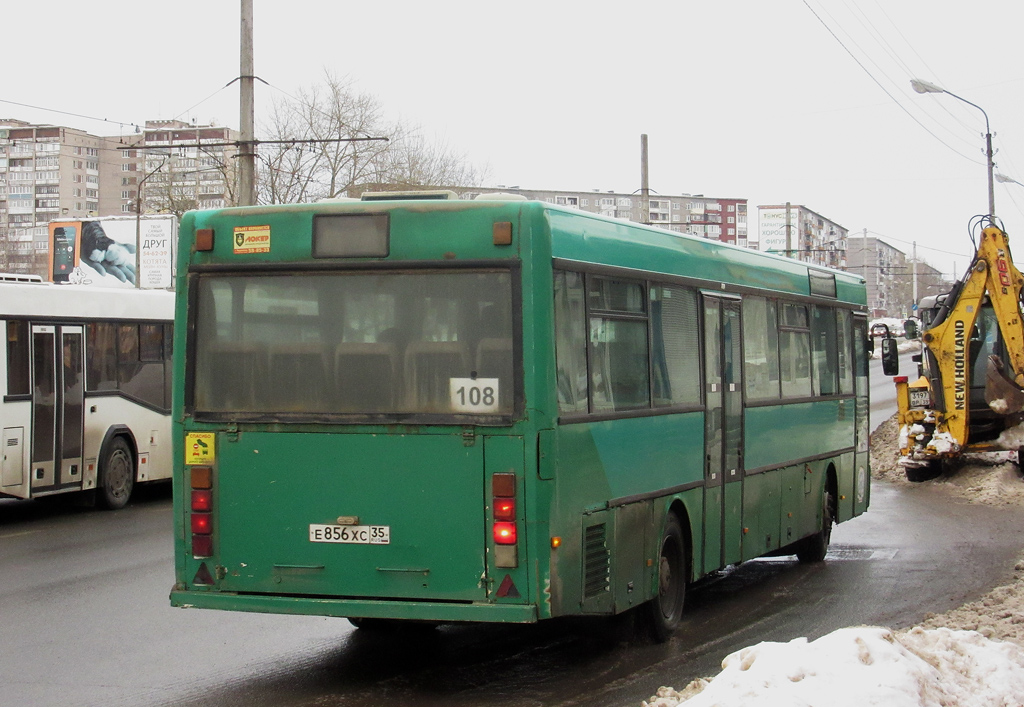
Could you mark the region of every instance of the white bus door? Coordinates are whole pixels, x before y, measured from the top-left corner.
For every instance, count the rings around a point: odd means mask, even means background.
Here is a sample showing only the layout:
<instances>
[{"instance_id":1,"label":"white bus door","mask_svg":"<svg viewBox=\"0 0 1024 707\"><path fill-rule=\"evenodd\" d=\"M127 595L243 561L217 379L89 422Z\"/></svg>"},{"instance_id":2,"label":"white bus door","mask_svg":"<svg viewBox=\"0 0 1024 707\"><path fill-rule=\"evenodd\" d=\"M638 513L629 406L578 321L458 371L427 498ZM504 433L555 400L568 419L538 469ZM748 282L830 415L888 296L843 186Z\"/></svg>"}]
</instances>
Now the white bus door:
<instances>
[{"instance_id":1,"label":"white bus door","mask_svg":"<svg viewBox=\"0 0 1024 707\"><path fill-rule=\"evenodd\" d=\"M34 325L32 329L32 379L31 485L33 496L82 487L84 416L84 335L82 326Z\"/></svg>"}]
</instances>

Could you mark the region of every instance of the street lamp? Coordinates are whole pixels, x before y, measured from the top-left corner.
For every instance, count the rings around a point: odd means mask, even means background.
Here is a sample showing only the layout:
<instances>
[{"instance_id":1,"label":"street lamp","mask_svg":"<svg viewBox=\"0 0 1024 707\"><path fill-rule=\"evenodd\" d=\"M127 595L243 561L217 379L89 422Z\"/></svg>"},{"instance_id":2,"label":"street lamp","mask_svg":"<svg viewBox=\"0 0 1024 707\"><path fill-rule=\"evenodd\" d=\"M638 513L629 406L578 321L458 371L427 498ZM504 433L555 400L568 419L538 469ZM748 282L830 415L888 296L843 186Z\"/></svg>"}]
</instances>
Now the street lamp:
<instances>
[{"instance_id":1,"label":"street lamp","mask_svg":"<svg viewBox=\"0 0 1024 707\"><path fill-rule=\"evenodd\" d=\"M911 87L918 93L945 93L980 110L984 114L986 125L986 148L989 204L989 218L994 220L994 170L991 134L987 113L979 106L933 83L919 79L911 79Z\"/></svg>"},{"instance_id":2,"label":"street lamp","mask_svg":"<svg viewBox=\"0 0 1024 707\"><path fill-rule=\"evenodd\" d=\"M1002 183L1012 183L1024 186L1024 184L1008 176L998 173L994 175L996 181Z\"/></svg>"}]
</instances>

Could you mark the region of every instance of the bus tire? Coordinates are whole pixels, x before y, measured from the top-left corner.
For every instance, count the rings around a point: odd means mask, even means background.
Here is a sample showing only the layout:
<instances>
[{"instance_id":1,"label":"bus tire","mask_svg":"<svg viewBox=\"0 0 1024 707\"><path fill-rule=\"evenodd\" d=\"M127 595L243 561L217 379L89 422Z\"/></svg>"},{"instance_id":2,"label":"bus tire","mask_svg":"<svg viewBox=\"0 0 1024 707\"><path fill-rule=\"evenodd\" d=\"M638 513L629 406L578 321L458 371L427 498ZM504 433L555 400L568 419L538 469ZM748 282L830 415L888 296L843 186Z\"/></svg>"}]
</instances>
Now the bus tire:
<instances>
[{"instance_id":1,"label":"bus tire","mask_svg":"<svg viewBox=\"0 0 1024 707\"><path fill-rule=\"evenodd\" d=\"M832 527L834 520L832 508L832 495L826 485L823 489L822 498L822 521L821 526L817 532L797 543L796 556L801 563L815 563L823 561L827 553L830 542Z\"/></svg>"},{"instance_id":2,"label":"bus tire","mask_svg":"<svg viewBox=\"0 0 1024 707\"><path fill-rule=\"evenodd\" d=\"M657 643L666 642L681 622L684 607L687 585L687 550L679 521L676 515L670 513L667 519L660 544L657 581L657 593L644 608L646 621L651 637Z\"/></svg>"},{"instance_id":3,"label":"bus tire","mask_svg":"<svg viewBox=\"0 0 1024 707\"><path fill-rule=\"evenodd\" d=\"M130 497L134 486L135 474L134 456L130 447L123 437L119 436L111 440L103 455L100 470L98 501L101 507L108 510L115 510L125 507Z\"/></svg>"}]
</instances>

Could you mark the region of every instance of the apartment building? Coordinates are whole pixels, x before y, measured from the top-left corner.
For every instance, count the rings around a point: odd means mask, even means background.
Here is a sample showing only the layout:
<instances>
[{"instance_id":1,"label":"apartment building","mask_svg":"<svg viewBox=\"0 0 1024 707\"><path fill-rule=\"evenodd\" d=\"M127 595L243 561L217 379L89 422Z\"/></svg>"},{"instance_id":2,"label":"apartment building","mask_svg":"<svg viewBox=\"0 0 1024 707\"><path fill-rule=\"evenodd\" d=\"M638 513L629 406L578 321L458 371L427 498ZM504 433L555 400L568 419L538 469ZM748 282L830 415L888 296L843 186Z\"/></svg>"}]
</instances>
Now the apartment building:
<instances>
[{"instance_id":1,"label":"apartment building","mask_svg":"<svg viewBox=\"0 0 1024 707\"><path fill-rule=\"evenodd\" d=\"M16 119L0 119L0 271L45 274L48 251L48 222L55 220L147 213L181 213L193 208L217 208L234 203L235 166L237 131L217 126L198 126L178 121L148 121L140 134L110 137L97 136L74 128L30 123Z\"/></svg>"},{"instance_id":2,"label":"apartment building","mask_svg":"<svg viewBox=\"0 0 1024 707\"><path fill-rule=\"evenodd\" d=\"M208 125L196 125L176 120L147 120L141 139L137 141L140 151L139 169L143 171L145 182L143 188L144 213L168 212L180 215L190 209L221 208L235 203L237 142L240 138L238 131L223 127Z\"/></svg>"},{"instance_id":3,"label":"apartment building","mask_svg":"<svg viewBox=\"0 0 1024 707\"><path fill-rule=\"evenodd\" d=\"M747 246L747 200L738 198L713 198L702 195L652 195L646 198L637 193L630 194L596 191L533 190L498 185L493 188L477 188L460 190L460 197L464 199L472 198L481 193L502 192L522 195L527 198L641 223L647 223L670 230L742 246Z\"/></svg>"},{"instance_id":4,"label":"apartment building","mask_svg":"<svg viewBox=\"0 0 1024 707\"><path fill-rule=\"evenodd\" d=\"M920 260L916 262L899 249L875 237L855 234L849 239L848 260L848 270L863 275L867 285L868 306L872 317L908 317L915 314L914 304L927 296L946 293L951 289L953 282L945 278L941 272Z\"/></svg>"},{"instance_id":5,"label":"apartment building","mask_svg":"<svg viewBox=\"0 0 1024 707\"><path fill-rule=\"evenodd\" d=\"M38 125L15 119L0 119L0 270L18 272L44 272L48 249L48 222L60 218L78 218L118 212L118 193L105 186L119 183L135 172L135 156L125 156L132 151L123 149L121 138L98 137L77 129L50 125Z\"/></svg>"}]
</instances>

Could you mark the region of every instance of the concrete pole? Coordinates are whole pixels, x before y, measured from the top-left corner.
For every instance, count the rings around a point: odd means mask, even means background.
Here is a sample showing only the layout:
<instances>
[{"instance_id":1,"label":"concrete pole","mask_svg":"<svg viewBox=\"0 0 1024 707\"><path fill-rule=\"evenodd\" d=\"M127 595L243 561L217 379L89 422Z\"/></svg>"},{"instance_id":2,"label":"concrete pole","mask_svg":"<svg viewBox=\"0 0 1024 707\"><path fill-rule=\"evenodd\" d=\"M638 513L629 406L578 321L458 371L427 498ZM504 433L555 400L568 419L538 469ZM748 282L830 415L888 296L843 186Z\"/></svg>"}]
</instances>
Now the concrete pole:
<instances>
[{"instance_id":1,"label":"concrete pole","mask_svg":"<svg viewBox=\"0 0 1024 707\"><path fill-rule=\"evenodd\" d=\"M650 224L650 194L649 185L648 138L647 134L641 134L641 222L645 224Z\"/></svg>"},{"instance_id":2,"label":"concrete pole","mask_svg":"<svg viewBox=\"0 0 1024 707\"><path fill-rule=\"evenodd\" d=\"M240 71L240 143L238 156L239 180L238 204L244 206L256 204L255 173L254 87L253 28L253 0L241 0Z\"/></svg>"},{"instance_id":3,"label":"concrete pole","mask_svg":"<svg viewBox=\"0 0 1024 707\"><path fill-rule=\"evenodd\" d=\"M913 241L912 279L913 283L912 292L912 306L916 306L918 302L918 274L916 248L916 241ZM912 308L912 314L916 316L917 310Z\"/></svg>"},{"instance_id":4,"label":"concrete pole","mask_svg":"<svg viewBox=\"0 0 1024 707\"><path fill-rule=\"evenodd\" d=\"M792 257L792 239L791 232L792 228L791 219L791 203L787 201L785 205L785 217L786 221L785 225L786 239L786 257Z\"/></svg>"}]
</instances>

